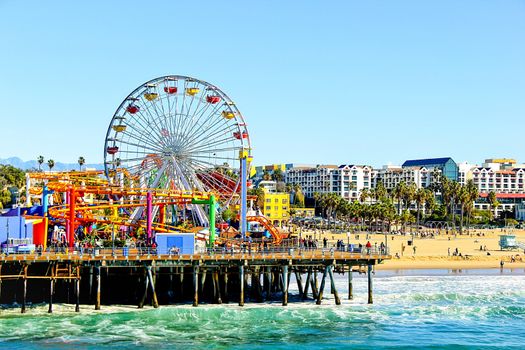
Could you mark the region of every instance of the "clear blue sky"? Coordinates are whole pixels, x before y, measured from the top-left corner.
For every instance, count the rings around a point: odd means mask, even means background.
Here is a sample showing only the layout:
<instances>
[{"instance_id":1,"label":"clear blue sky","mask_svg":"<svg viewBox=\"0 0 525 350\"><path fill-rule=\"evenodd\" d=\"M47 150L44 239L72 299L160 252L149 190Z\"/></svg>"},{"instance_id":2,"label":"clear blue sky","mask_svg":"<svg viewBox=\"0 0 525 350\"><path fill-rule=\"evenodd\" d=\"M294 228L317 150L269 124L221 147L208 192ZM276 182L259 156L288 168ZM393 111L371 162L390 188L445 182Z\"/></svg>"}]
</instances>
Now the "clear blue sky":
<instances>
[{"instance_id":1,"label":"clear blue sky","mask_svg":"<svg viewBox=\"0 0 525 350\"><path fill-rule=\"evenodd\" d=\"M128 93L147 80L167 74L191 75L217 85L234 99L248 122L256 165L278 162L383 164L399 163L409 158L451 156L458 161L480 162L486 157L514 157L525 162L525 1L456 0L310 1L62 1L28 1L0 0L0 128L2 137L0 157L19 156L27 161L41 154L56 161L73 162L82 154L89 162L101 162L106 129L115 110Z\"/></svg>"}]
</instances>

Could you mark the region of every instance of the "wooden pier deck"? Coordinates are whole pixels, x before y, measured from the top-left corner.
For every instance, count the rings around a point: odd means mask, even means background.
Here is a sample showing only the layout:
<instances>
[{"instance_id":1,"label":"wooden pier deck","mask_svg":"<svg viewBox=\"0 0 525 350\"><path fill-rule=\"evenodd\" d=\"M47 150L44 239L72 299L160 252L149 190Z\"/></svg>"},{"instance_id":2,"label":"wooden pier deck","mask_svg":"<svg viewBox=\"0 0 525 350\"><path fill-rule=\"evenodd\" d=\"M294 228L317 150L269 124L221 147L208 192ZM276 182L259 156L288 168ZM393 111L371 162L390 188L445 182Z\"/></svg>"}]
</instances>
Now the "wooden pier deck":
<instances>
[{"instance_id":1,"label":"wooden pier deck","mask_svg":"<svg viewBox=\"0 0 525 350\"><path fill-rule=\"evenodd\" d=\"M98 310L102 304L135 304L142 308L148 300L155 307L164 304L191 302L196 307L202 299L212 304L235 300L240 306L244 305L246 297L255 302L282 299L282 306L288 305L288 290L293 274L301 300L312 299L321 304L326 283L329 283L336 304L341 304L334 280L334 273L348 274L348 298L353 299L353 271L366 272L368 276L368 302L373 303L371 268L375 265L392 257L385 251L368 250L364 252L352 252L324 249L307 249L288 248L279 250L259 251L214 251L192 254L163 254L153 251L98 249L88 252L74 251L48 252L33 254L0 255L0 303L18 302L22 307L22 312L26 312L28 301L33 303L48 302L50 313L54 302L74 303L77 311L81 302L91 304Z\"/></svg>"}]
</instances>

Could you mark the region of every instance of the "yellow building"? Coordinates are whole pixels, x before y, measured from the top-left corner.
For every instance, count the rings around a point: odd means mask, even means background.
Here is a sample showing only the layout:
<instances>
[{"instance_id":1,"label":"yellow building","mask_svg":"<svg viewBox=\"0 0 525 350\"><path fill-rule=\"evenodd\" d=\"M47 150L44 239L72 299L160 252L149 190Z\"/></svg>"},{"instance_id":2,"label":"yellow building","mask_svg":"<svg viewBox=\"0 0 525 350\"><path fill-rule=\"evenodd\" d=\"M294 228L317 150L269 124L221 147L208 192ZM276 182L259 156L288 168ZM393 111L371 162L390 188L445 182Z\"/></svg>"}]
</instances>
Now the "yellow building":
<instances>
[{"instance_id":1,"label":"yellow building","mask_svg":"<svg viewBox=\"0 0 525 350\"><path fill-rule=\"evenodd\" d=\"M271 220L273 224L277 226L281 226L287 222L290 218L289 212L290 208L290 196L288 193L280 192L271 192L263 188L263 202L264 204L261 209L264 216Z\"/></svg>"}]
</instances>

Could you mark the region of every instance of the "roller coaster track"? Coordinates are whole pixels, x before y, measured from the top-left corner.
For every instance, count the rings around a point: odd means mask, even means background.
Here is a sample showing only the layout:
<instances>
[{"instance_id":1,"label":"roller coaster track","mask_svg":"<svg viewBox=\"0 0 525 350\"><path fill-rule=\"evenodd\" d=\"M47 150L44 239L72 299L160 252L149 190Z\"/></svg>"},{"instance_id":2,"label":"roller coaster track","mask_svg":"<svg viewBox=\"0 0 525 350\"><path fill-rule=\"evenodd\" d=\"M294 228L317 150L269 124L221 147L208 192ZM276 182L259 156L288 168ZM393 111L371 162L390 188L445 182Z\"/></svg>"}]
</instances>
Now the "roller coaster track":
<instances>
[{"instance_id":1,"label":"roller coaster track","mask_svg":"<svg viewBox=\"0 0 525 350\"><path fill-rule=\"evenodd\" d=\"M277 245L280 244L283 238L279 231L276 227L272 225L271 221L264 216L248 216L247 219L248 222L257 222L267 229L273 238L274 240L273 244Z\"/></svg>"}]
</instances>

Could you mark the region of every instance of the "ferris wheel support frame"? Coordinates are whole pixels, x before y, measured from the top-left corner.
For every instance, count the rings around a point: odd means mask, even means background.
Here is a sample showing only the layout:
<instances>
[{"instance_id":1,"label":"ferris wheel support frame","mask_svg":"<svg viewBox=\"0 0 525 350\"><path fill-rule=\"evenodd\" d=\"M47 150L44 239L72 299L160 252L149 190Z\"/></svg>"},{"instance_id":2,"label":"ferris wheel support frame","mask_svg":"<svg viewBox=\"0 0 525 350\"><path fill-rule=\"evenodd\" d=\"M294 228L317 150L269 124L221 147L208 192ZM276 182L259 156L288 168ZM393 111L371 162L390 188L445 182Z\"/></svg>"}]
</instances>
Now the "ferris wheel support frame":
<instances>
[{"instance_id":1,"label":"ferris wheel support frame","mask_svg":"<svg viewBox=\"0 0 525 350\"><path fill-rule=\"evenodd\" d=\"M247 171L248 171L247 167L248 151L242 150L240 154L241 192L241 204L240 223L239 221L240 226L240 230L243 240L246 239L247 227Z\"/></svg>"}]
</instances>

